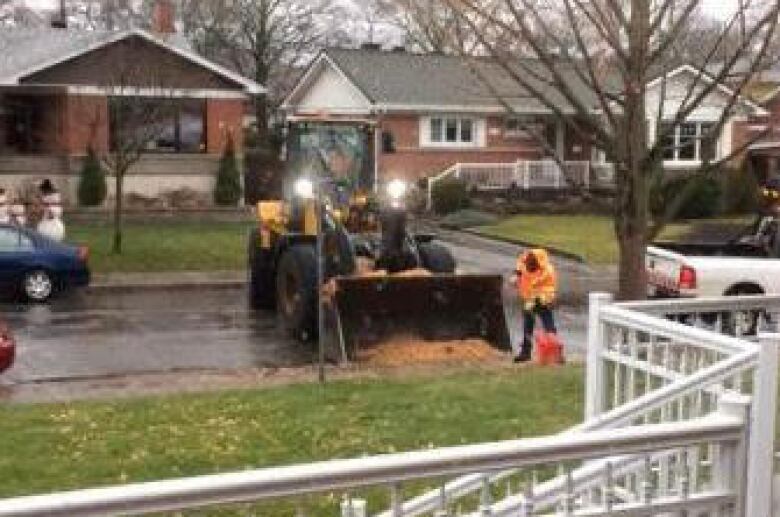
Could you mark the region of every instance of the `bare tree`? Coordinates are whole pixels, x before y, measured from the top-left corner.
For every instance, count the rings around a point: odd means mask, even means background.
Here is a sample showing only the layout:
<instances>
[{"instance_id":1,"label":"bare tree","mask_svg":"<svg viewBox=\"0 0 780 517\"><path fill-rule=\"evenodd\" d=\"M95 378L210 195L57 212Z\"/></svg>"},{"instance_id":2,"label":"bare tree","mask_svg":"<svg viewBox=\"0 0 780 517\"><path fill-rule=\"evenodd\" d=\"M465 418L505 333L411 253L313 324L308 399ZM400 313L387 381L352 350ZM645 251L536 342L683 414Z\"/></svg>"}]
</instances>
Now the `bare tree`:
<instances>
[{"instance_id":1,"label":"bare tree","mask_svg":"<svg viewBox=\"0 0 780 517\"><path fill-rule=\"evenodd\" d=\"M416 50L428 52L457 53L468 53L475 50L477 41L466 21L458 15L457 11L445 3L426 0L374 0L373 7L373 12L382 17L402 34L406 45Z\"/></svg>"},{"instance_id":2,"label":"bare tree","mask_svg":"<svg viewBox=\"0 0 780 517\"><path fill-rule=\"evenodd\" d=\"M337 6L329 0L182 0L182 14L185 32L193 42L200 53L229 67L263 85L269 85L272 92L276 92L277 97L258 99L256 105L258 130L262 135L267 132L268 103L280 100L285 88L275 88L276 85L289 85L291 74L297 74L323 44L327 44L334 28L339 25L336 21Z\"/></svg>"},{"instance_id":3,"label":"bare tree","mask_svg":"<svg viewBox=\"0 0 780 517\"><path fill-rule=\"evenodd\" d=\"M166 66L150 67L144 59L139 59L138 48L132 43L116 47L111 58L111 64L107 63L99 86L104 89L107 97L107 106L105 110L95 109L94 105L87 105L83 111L90 114L87 122L90 126L91 140L94 146L100 132L99 128L105 128L108 133L108 148L101 153L101 162L114 180L114 231L112 252L121 255L123 244L123 216L125 192L124 185L128 173L147 153L171 148L175 145L177 101L175 97L177 78L181 71L176 66L186 66L172 59Z\"/></svg>"},{"instance_id":4,"label":"bare tree","mask_svg":"<svg viewBox=\"0 0 780 517\"><path fill-rule=\"evenodd\" d=\"M741 0L734 14L706 41L698 41L699 53L692 78L685 85L667 80L675 62L675 49L679 50L699 22L700 0L470 0L435 0L439 5L452 9L471 30L480 43L472 53L490 57L517 86L539 102L568 127L602 151L616 167L616 189L614 224L620 252L620 293L623 298L639 298L645 296L646 282L644 251L647 243L654 238L679 208L684 196L673 201L661 217L652 218L649 209L649 187L660 176L672 133L714 94L725 98L718 121L697 137L705 151L701 165L692 175L697 177L711 173L746 150L747 145L738 146L728 156L714 157L715 142L740 105L741 96L754 74L767 62L777 30L780 0ZM648 102L649 91L660 91L657 103ZM719 88L729 81L731 92ZM657 121L651 134L650 120Z\"/></svg>"}]
</instances>

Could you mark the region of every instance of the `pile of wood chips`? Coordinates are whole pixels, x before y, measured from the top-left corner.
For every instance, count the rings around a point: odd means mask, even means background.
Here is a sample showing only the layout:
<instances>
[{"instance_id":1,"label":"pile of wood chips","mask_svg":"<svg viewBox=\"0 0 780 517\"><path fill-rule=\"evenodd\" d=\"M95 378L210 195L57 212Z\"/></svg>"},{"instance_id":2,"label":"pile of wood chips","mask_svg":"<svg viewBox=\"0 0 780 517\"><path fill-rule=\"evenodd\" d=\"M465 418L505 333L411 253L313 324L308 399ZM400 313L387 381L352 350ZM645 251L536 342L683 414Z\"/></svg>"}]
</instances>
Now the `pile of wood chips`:
<instances>
[{"instance_id":1,"label":"pile of wood chips","mask_svg":"<svg viewBox=\"0 0 780 517\"><path fill-rule=\"evenodd\" d=\"M412 337L397 337L372 346L361 347L358 353L358 361L364 363L375 366L390 367L423 364L448 363L466 363L494 361L504 359L504 354L482 339L472 339L452 341L426 341Z\"/></svg>"}]
</instances>

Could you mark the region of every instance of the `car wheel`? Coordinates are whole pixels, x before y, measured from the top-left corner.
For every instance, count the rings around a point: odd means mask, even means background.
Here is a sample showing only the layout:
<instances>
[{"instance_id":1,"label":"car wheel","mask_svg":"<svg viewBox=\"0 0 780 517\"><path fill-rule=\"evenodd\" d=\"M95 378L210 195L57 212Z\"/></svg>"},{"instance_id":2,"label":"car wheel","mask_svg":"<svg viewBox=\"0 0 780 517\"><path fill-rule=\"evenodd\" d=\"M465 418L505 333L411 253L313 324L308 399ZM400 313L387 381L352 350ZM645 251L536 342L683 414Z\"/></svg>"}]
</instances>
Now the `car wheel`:
<instances>
[{"instance_id":1,"label":"car wheel","mask_svg":"<svg viewBox=\"0 0 780 517\"><path fill-rule=\"evenodd\" d=\"M47 301L52 295L54 291L54 283L49 273L44 270L34 270L25 274L22 283L22 291L28 300L37 303L42 303Z\"/></svg>"}]
</instances>

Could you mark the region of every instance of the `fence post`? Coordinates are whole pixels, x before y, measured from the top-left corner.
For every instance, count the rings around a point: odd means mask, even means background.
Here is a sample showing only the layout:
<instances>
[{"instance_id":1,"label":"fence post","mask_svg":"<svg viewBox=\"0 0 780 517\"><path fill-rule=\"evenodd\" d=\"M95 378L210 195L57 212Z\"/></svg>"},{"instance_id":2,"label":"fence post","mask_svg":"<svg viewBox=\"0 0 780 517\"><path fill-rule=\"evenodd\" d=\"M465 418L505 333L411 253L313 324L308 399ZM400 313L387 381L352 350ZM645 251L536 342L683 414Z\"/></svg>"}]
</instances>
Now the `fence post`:
<instances>
[{"instance_id":1,"label":"fence post","mask_svg":"<svg viewBox=\"0 0 780 517\"><path fill-rule=\"evenodd\" d=\"M461 177L461 163L459 162L455 164L455 173L454 175L456 179L460 179Z\"/></svg>"},{"instance_id":2,"label":"fence post","mask_svg":"<svg viewBox=\"0 0 780 517\"><path fill-rule=\"evenodd\" d=\"M753 404L751 410L747 473L746 506L746 516L772 515L773 459L777 397L778 377L778 347L780 347L780 334L759 334L759 358L754 374Z\"/></svg>"},{"instance_id":3,"label":"fence post","mask_svg":"<svg viewBox=\"0 0 780 517\"><path fill-rule=\"evenodd\" d=\"M588 420L599 415L604 412L605 392L605 374L604 361L602 355L605 344L605 327L600 320L601 309L612 302L613 296L608 293L589 293L589 310L587 343L585 419Z\"/></svg>"},{"instance_id":4,"label":"fence post","mask_svg":"<svg viewBox=\"0 0 780 517\"><path fill-rule=\"evenodd\" d=\"M745 432L739 443L727 445L721 444L716 446L712 467L713 488L728 491L733 491L736 495L736 511L734 515L753 515L744 513L746 495L745 491L746 479L746 440L749 429L749 423L751 408L751 397L737 394L723 394L718 400L717 415L738 418L744 422Z\"/></svg>"}]
</instances>

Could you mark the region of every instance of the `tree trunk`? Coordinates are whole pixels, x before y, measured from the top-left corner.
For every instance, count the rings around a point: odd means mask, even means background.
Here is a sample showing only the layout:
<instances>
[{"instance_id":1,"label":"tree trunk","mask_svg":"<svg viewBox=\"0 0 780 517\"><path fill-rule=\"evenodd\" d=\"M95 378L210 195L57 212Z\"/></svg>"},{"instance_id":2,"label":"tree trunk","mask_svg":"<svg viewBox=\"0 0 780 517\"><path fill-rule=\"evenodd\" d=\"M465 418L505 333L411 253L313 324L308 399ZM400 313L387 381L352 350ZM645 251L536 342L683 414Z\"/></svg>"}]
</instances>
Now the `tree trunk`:
<instances>
[{"instance_id":1,"label":"tree trunk","mask_svg":"<svg viewBox=\"0 0 780 517\"><path fill-rule=\"evenodd\" d=\"M627 233L623 235L618 235L619 250L620 254L619 261L619 293L618 298L622 300L637 300L646 298L647 294L645 259L646 242L642 232L636 233Z\"/></svg>"},{"instance_id":2,"label":"tree trunk","mask_svg":"<svg viewBox=\"0 0 780 517\"><path fill-rule=\"evenodd\" d=\"M124 173L117 171L115 177L115 195L114 218L114 231L113 246L112 250L113 254L122 254L122 222L123 200L123 179Z\"/></svg>"},{"instance_id":3,"label":"tree trunk","mask_svg":"<svg viewBox=\"0 0 780 517\"><path fill-rule=\"evenodd\" d=\"M263 96L255 100L255 112L257 121L256 121L258 137L259 141L265 143L268 141L268 107L266 98Z\"/></svg>"},{"instance_id":4,"label":"tree trunk","mask_svg":"<svg viewBox=\"0 0 780 517\"><path fill-rule=\"evenodd\" d=\"M616 196L615 227L619 248L619 298L623 300L645 299L647 294L645 262L646 241L649 218L648 180L651 166L645 159L647 151L646 78L650 29L650 16L649 3L645 0L631 0L631 16L628 33L630 58L625 75L624 109L621 127L617 137L617 148L620 163L617 172L617 191Z\"/></svg>"}]
</instances>

